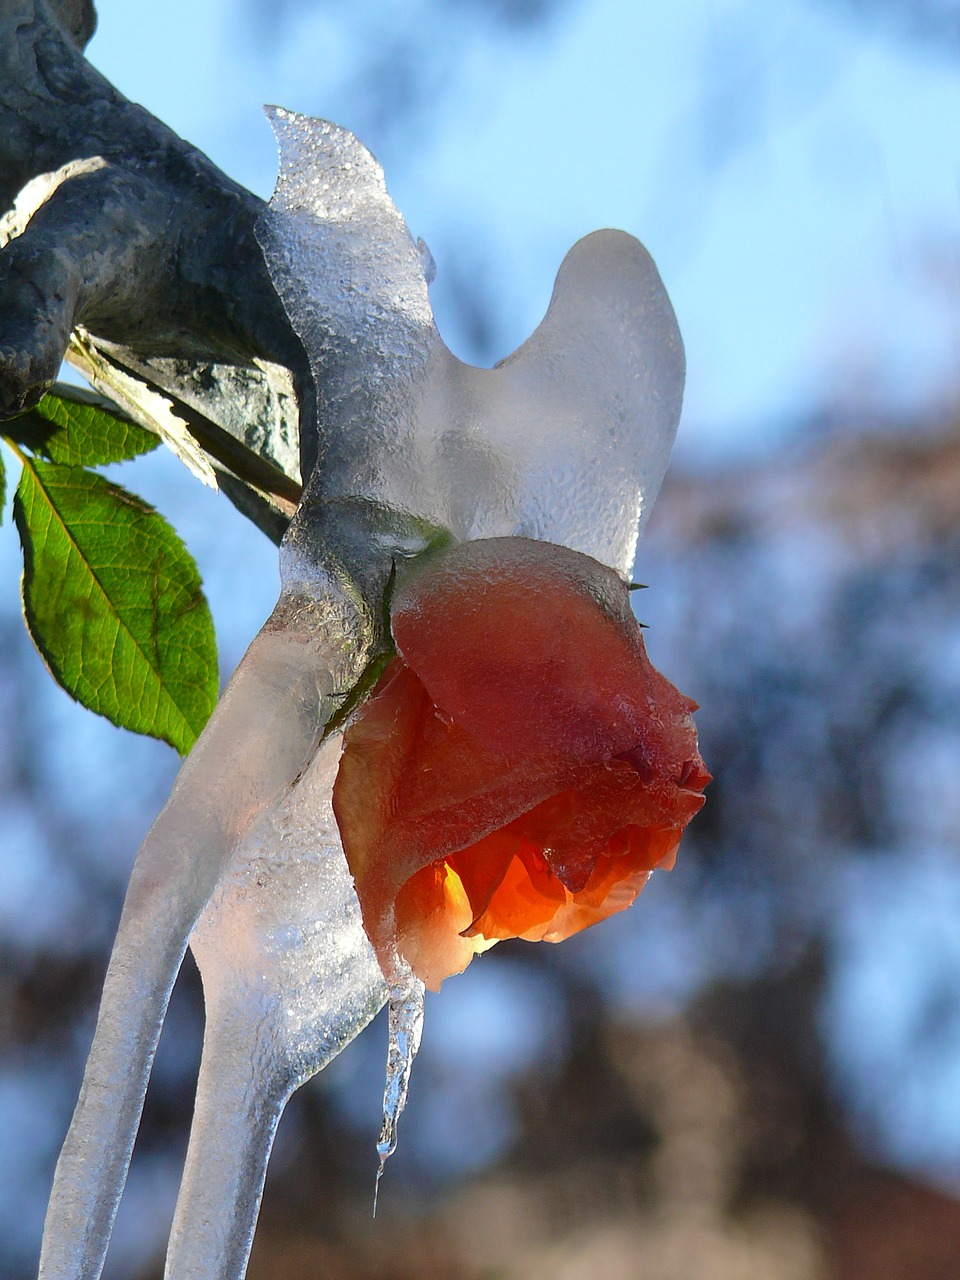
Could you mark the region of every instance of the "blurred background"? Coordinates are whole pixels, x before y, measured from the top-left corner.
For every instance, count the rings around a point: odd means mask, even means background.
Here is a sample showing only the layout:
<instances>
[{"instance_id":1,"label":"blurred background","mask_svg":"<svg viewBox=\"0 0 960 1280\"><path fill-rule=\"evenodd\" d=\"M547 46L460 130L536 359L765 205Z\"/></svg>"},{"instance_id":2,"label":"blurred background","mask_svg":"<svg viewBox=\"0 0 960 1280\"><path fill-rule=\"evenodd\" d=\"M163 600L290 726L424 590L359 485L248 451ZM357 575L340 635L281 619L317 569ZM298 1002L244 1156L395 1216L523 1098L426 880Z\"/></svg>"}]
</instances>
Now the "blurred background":
<instances>
[{"instance_id":1,"label":"blurred background","mask_svg":"<svg viewBox=\"0 0 960 1280\"><path fill-rule=\"evenodd\" d=\"M702 751L716 778L673 873L656 875L634 910L558 947L501 944L428 1001L424 1043L375 1224L370 1217L386 1035L380 1020L294 1100L280 1128L250 1280L322 1275L333 1280L577 1280L598 1275L668 1280L948 1280L960 1272L960 2L946 0L676 0L668 6L601 0L173 0L161 6L99 0L100 28L87 53L106 75L252 189L269 196L276 165L265 100L350 126L383 160L393 198L439 264L433 295L441 331L460 357L486 365L510 352L540 319L561 257L579 235L618 225L643 238L660 266L688 345L689 391L675 459L637 560L651 658L698 702ZM177 769L170 749L116 730L74 705L53 684L24 634L17 607L18 549L6 510L0 549L0 1278L35 1275L44 1204L92 1032L100 984L133 855ZM107 1272L115 1280L158 1276L185 1145L202 1030L202 999L189 960L171 1007ZM274 548L169 458L152 457L114 471L173 520L200 562L218 627L224 679L272 605L278 586Z\"/></svg>"}]
</instances>

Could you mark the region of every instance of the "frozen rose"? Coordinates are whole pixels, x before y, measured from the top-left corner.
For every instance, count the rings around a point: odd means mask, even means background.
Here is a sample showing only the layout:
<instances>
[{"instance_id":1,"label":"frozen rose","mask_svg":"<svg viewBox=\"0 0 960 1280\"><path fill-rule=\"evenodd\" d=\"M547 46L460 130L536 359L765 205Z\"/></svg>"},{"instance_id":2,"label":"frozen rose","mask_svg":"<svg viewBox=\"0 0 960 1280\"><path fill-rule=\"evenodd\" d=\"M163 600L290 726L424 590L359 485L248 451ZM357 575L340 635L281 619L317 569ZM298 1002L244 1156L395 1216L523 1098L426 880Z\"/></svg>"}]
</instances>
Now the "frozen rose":
<instances>
[{"instance_id":1,"label":"frozen rose","mask_svg":"<svg viewBox=\"0 0 960 1280\"><path fill-rule=\"evenodd\" d=\"M682 831L703 803L702 790L710 778L698 753L692 703L650 665L624 581L611 569L564 547L516 537L458 544L416 563L398 583L390 613L397 654L345 732L343 755L333 795L334 808L368 933L388 978L396 974L397 954L432 989L500 939L558 941L632 904L654 868L672 866Z\"/></svg>"}]
</instances>

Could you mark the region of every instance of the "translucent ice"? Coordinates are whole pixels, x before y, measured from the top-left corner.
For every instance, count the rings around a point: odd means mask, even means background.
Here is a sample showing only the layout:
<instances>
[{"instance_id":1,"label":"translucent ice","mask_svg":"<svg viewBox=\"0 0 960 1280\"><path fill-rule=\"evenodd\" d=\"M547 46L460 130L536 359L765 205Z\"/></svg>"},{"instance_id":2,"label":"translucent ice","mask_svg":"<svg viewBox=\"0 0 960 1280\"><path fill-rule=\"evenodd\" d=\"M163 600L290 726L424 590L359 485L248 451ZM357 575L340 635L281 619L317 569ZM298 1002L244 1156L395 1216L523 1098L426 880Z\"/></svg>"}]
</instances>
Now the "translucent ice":
<instances>
[{"instance_id":1,"label":"translucent ice","mask_svg":"<svg viewBox=\"0 0 960 1280\"><path fill-rule=\"evenodd\" d=\"M381 1007L387 993L379 965L362 927L356 895L344 861L329 797L341 754L337 735L324 742L284 802L264 815L237 849L190 939L202 975L207 1022L190 1144L167 1256L167 1275L223 1280L243 1274L274 1134L288 1096L341 1050Z\"/></svg>"},{"instance_id":2,"label":"translucent ice","mask_svg":"<svg viewBox=\"0 0 960 1280\"><path fill-rule=\"evenodd\" d=\"M235 923L214 903L198 938L209 939L214 928L223 934L225 945L236 946L241 935L264 973L287 973L297 918L302 918L301 847L279 839L287 814L299 813L298 794L314 796L333 780L318 769L330 767L337 740L323 753L317 753L321 729L362 669L366 651L355 609L335 586L316 577L312 599L284 590L271 618L250 647L201 738L181 770L170 798L138 853L107 975L100 1013L77 1107L58 1163L45 1230L41 1262L42 1276L96 1278L100 1273L139 1122L143 1099L170 992L194 925L216 889L251 877L251 860L271 831L276 833L272 892L243 899L247 913ZM242 1033L223 1029L235 1013L220 994L208 1012L205 1078L216 1092L223 1084L209 1062L225 1065L224 1034L239 1045ZM330 1012L330 999L345 997L344 1025L359 1030L355 1001L366 999L369 1013L382 1003L387 991L361 948L377 987L341 981L315 1013L319 1021ZM248 1149L248 1115L224 1115L219 1142L223 1156ZM319 1065L331 1037L339 1037L339 1012L301 1061L306 1064L312 1051ZM299 1024L285 1014L280 1024L286 1037L297 1026L300 1044L318 1033L304 1013ZM331 962L353 944L334 929L328 934ZM334 861L352 895L337 841L336 848L317 845L328 861ZM277 898L289 898L290 933L272 927L283 913ZM342 926L346 920L332 879L334 919ZM304 964L315 963L316 940L302 950ZM262 1000L276 999L278 987L263 986ZM250 926L251 911L262 915L259 934ZM262 1009L251 1002L246 1018L262 1018ZM201 1121L197 1142L210 1144ZM219 1206L227 1217L234 1211L226 1199ZM323 815L318 810L314 830L322 829ZM319 996L313 985L303 1000ZM291 1039L284 1052L295 1053Z\"/></svg>"},{"instance_id":3,"label":"translucent ice","mask_svg":"<svg viewBox=\"0 0 960 1280\"><path fill-rule=\"evenodd\" d=\"M376 1179L377 1192L386 1161L396 1151L398 1119L406 1104L412 1066L420 1045L424 1012L424 984L410 974L406 985L391 988L388 1012L388 1043L387 1066L383 1108L383 1122L377 1148L379 1163ZM373 1209L376 1213L376 1190Z\"/></svg>"},{"instance_id":4,"label":"translucent ice","mask_svg":"<svg viewBox=\"0 0 960 1280\"><path fill-rule=\"evenodd\" d=\"M547 315L531 338L493 370L468 367L449 352L433 325L421 253L387 194L381 169L355 137L334 125L276 110L270 115L280 144L281 167L277 190L258 232L278 293L308 352L325 407L320 437L320 463L309 484L303 510L316 512L330 502L366 503L447 529L459 539L521 535L564 544L629 574L639 537L664 474L679 418L684 375L683 350L673 311L652 259L636 239L619 231L598 231L575 244L560 269Z\"/></svg>"},{"instance_id":5,"label":"translucent ice","mask_svg":"<svg viewBox=\"0 0 960 1280\"><path fill-rule=\"evenodd\" d=\"M136 858L80 1097L57 1169L44 1236L40 1274L53 1280L96 1280L101 1270L171 989L189 940L202 970L206 1005L206 1028L194 1123L167 1261L168 1280L239 1280L245 1269L273 1134L287 1097L356 1034L388 996L365 933L329 804L340 740L323 732L370 662L385 651L385 596L398 558L418 554L443 530L462 540L518 534L568 545L626 574L666 465L680 409L684 355L672 310L652 261L637 241L619 231L598 232L575 245L561 267L549 312L530 340L494 370L473 369L453 357L436 333L427 291L433 263L390 202L379 165L354 137L336 126L275 110L271 115L281 148L281 173L259 235L275 285L308 352L319 394L315 468L281 551L282 592L277 607L249 649ZM420 1027L419 984L394 994L382 1161L391 1151Z\"/></svg>"}]
</instances>

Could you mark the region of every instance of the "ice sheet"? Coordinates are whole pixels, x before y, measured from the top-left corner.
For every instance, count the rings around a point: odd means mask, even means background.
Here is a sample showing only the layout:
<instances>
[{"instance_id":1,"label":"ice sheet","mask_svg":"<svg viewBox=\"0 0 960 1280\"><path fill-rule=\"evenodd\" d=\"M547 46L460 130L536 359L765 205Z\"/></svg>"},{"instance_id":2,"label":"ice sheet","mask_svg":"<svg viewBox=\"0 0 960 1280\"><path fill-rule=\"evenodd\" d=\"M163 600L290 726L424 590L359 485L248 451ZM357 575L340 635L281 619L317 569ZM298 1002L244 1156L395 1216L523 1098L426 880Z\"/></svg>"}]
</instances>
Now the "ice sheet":
<instances>
[{"instance_id":1,"label":"ice sheet","mask_svg":"<svg viewBox=\"0 0 960 1280\"><path fill-rule=\"evenodd\" d=\"M328 123L273 109L270 114L281 151L280 178L258 232L273 279L308 353L323 396L319 464L301 510L316 519L325 503L361 500L447 529L460 539L517 534L565 544L629 575L638 539L663 477L679 419L684 375L683 348L673 311L653 261L638 240L620 231L598 231L575 244L560 268L547 316L530 339L494 370L469 367L447 350L432 321L423 256L386 193L381 168L350 133Z\"/></svg>"}]
</instances>

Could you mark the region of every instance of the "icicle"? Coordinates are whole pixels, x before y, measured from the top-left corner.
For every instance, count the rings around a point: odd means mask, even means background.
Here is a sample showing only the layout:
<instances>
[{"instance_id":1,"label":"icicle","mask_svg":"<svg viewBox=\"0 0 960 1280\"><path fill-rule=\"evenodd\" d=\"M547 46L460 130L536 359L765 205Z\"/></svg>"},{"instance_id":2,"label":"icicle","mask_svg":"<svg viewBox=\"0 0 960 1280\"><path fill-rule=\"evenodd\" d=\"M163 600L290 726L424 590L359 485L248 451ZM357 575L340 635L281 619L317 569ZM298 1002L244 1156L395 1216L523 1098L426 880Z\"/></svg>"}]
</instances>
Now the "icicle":
<instances>
[{"instance_id":1,"label":"icicle","mask_svg":"<svg viewBox=\"0 0 960 1280\"><path fill-rule=\"evenodd\" d=\"M388 1008L388 1054L383 1106L383 1123L377 1147L379 1161L375 1187L373 1212L376 1217L378 1191L386 1161L396 1149L398 1120L406 1104L412 1065L420 1045L424 1012L424 984L411 975L407 985L392 988Z\"/></svg>"},{"instance_id":2,"label":"icicle","mask_svg":"<svg viewBox=\"0 0 960 1280\"><path fill-rule=\"evenodd\" d=\"M196 918L227 867L245 828L296 780L314 751L318 724L335 707L334 691L355 677L342 653L348 614L331 599L323 625L316 620L306 638L293 626L283 626L284 600L249 649L206 729L182 769L170 798L138 853L105 985L102 1006L78 1104L57 1167L45 1228L40 1268L44 1280L96 1280L101 1271L135 1139L147 1083L169 996Z\"/></svg>"},{"instance_id":3,"label":"icicle","mask_svg":"<svg viewBox=\"0 0 960 1280\"><path fill-rule=\"evenodd\" d=\"M263 815L237 846L220 883L198 923L190 943L202 975L206 1008L206 1027L193 1126L167 1258L167 1280L236 1280L244 1275L271 1147L284 1105L295 1089L323 1067L381 1008L388 991L374 952L363 930L358 903L342 852L330 798L342 748L338 735L327 738L286 798Z\"/></svg>"}]
</instances>

